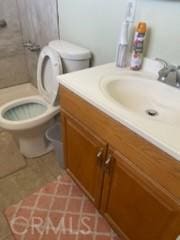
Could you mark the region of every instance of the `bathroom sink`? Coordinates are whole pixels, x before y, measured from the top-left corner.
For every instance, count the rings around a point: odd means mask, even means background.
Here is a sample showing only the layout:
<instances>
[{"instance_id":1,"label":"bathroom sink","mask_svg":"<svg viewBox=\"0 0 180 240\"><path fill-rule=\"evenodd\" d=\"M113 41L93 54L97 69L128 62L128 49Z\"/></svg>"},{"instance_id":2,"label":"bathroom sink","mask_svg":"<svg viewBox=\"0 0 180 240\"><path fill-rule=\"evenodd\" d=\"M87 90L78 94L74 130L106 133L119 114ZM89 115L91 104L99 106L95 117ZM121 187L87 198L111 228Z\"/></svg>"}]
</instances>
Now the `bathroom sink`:
<instances>
[{"instance_id":1,"label":"bathroom sink","mask_svg":"<svg viewBox=\"0 0 180 240\"><path fill-rule=\"evenodd\" d=\"M102 78L100 82L100 87L102 92L105 96L107 98L116 105L132 113L137 114L142 117L152 120L160 121L167 124L176 125L180 125L180 104L176 104L180 102L180 90L167 85L160 82L156 80L154 76L147 75L140 72L138 73L134 73L130 71L125 72L120 73L122 74Z\"/></svg>"}]
</instances>

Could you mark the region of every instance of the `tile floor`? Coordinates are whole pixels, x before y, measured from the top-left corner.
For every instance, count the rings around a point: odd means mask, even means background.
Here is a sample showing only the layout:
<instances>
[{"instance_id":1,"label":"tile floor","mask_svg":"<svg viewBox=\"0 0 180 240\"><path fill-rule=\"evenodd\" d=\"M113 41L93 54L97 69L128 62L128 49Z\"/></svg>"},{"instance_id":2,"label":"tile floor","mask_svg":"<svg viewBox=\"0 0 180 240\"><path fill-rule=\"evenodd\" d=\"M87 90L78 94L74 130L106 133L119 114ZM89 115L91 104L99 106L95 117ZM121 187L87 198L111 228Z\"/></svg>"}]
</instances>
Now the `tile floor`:
<instances>
[{"instance_id":1,"label":"tile floor","mask_svg":"<svg viewBox=\"0 0 180 240\"><path fill-rule=\"evenodd\" d=\"M0 179L12 174L21 169L25 168L26 164L26 162L23 157L19 150L19 148L18 146L14 140L14 138L11 133L4 131L0 131Z\"/></svg>"},{"instance_id":2,"label":"tile floor","mask_svg":"<svg viewBox=\"0 0 180 240\"><path fill-rule=\"evenodd\" d=\"M18 202L25 197L46 184L47 183L52 181L56 179L56 178L62 171L59 166L55 159L54 153L49 153L49 154L36 159L26 159L27 165L25 168L11 175L0 180L0 240L12 240L11 235L9 227L5 218L4 219L3 211L9 206ZM4 89L0 89L0 106L5 103L18 97L24 97L33 95L37 94L37 89L30 84L24 84L13 87ZM1 155L1 148L0 150L0 157Z\"/></svg>"},{"instance_id":3,"label":"tile floor","mask_svg":"<svg viewBox=\"0 0 180 240\"><path fill-rule=\"evenodd\" d=\"M59 166L55 158L54 153L50 153L45 156L35 159L26 159L27 163L27 167L5 178L0 180L0 240L10 240L11 238L10 230L6 220L4 217L3 212L9 206L18 202L22 199L41 187L50 182L56 179L57 176L62 173L62 171Z\"/></svg>"}]
</instances>

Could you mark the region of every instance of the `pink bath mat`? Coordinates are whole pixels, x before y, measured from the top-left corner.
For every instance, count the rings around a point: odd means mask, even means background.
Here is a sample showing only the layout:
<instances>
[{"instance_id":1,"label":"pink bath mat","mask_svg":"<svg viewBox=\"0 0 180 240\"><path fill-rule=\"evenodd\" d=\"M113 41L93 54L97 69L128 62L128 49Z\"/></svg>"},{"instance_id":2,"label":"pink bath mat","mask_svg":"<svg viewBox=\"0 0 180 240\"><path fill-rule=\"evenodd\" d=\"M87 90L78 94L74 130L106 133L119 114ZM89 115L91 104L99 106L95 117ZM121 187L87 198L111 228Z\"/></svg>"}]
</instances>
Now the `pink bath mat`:
<instances>
[{"instance_id":1,"label":"pink bath mat","mask_svg":"<svg viewBox=\"0 0 180 240\"><path fill-rule=\"evenodd\" d=\"M58 177L56 181L52 182L18 203L8 208L5 212L6 217L8 221L12 232L16 240L120 240L102 216L98 212L90 201L68 175L61 176L63 177Z\"/></svg>"}]
</instances>

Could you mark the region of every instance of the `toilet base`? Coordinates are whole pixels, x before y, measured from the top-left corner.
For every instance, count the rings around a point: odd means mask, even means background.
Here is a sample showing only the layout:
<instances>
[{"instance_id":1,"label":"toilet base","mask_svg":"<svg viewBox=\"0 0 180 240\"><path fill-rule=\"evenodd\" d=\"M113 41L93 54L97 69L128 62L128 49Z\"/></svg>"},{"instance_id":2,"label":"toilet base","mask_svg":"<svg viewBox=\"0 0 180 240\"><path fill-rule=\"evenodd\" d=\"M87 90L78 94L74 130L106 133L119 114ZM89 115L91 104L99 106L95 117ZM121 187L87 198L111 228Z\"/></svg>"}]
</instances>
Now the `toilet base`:
<instances>
[{"instance_id":1,"label":"toilet base","mask_svg":"<svg viewBox=\"0 0 180 240\"><path fill-rule=\"evenodd\" d=\"M17 132L14 134L18 142L20 151L26 158L35 158L43 155L53 150L53 147L51 143L49 143L45 136L45 133L48 128L55 124L55 120L52 120L47 123L32 129L26 130L21 132Z\"/></svg>"}]
</instances>

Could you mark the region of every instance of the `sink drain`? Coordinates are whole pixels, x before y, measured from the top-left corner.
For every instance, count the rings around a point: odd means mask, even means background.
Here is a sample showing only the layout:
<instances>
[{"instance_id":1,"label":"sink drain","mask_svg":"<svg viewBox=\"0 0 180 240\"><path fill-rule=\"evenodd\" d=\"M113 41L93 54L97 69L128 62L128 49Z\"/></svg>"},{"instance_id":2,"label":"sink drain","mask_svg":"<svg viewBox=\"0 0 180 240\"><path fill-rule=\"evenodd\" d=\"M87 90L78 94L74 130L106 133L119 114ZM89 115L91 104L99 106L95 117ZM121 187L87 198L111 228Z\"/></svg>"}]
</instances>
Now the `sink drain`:
<instances>
[{"instance_id":1,"label":"sink drain","mask_svg":"<svg viewBox=\"0 0 180 240\"><path fill-rule=\"evenodd\" d=\"M150 116L157 116L158 114L159 113L155 110L153 109L149 109L145 111L147 112L146 113Z\"/></svg>"}]
</instances>

